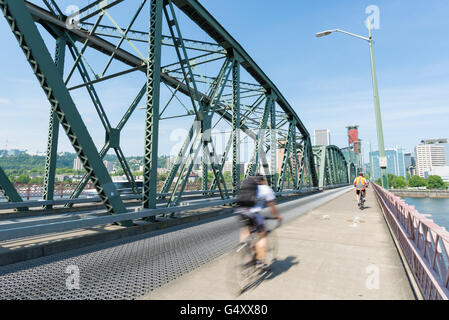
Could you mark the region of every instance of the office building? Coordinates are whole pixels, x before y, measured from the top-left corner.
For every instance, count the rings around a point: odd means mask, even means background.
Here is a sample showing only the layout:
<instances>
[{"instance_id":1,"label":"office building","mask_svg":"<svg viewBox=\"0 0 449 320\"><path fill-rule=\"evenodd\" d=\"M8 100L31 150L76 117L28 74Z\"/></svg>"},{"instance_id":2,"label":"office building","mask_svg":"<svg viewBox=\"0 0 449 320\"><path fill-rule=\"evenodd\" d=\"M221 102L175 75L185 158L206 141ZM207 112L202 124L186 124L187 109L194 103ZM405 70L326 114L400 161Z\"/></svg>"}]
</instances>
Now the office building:
<instances>
[{"instance_id":1,"label":"office building","mask_svg":"<svg viewBox=\"0 0 449 320\"><path fill-rule=\"evenodd\" d=\"M80 157L76 157L73 162L73 168L74 170L78 170L78 171L83 169L83 166L80 159L78 158Z\"/></svg>"},{"instance_id":2,"label":"office building","mask_svg":"<svg viewBox=\"0 0 449 320\"><path fill-rule=\"evenodd\" d=\"M399 147L390 149L386 149L385 152L387 160L387 173L406 178L406 170L404 154L404 149ZM381 177L379 161L379 151L370 152L370 158L372 162L373 172L372 177L375 181Z\"/></svg>"},{"instance_id":3,"label":"office building","mask_svg":"<svg viewBox=\"0 0 449 320\"><path fill-rule=\"evenodd\" d=\"M429 176L433 175L440 176L443 180L445 182L449 182L449 166L443 166L439 167L431 167L429 170L424 173L424 176L427 180Z\"/></svg>"},{"instance_id":4,"label":"office building","mask_svg":"<svg viewBox=\"0 0 449 320\"><path fill-rule=\"evenodd\" d=\"M404 153L405 169L407 173L411 173L410 171L410 167L415 167L415 158L412 153L408 152L409 153Z\"/></svg>"},{"instance_id":5,"label":"office building","mask_svg":"<svg viewBox=\"0 0 449 320\"><path fill-rule=\"evenodd\" d=\"M111 172L113 169L113 163L110 161L104 160L103 162L108 172Z\"/></svg>"},{"instance_id":6,"label":"office building","mask_svg":"<svg viewBox=\"0 0 449 320\"><path fill-rule=\"evenodd\" d=\"M326 146L330 145L330 130L328 129L322 129L320 130L315 130L314 139L314 145L319 146Z\"/></svg>"},{"instance_id":7,"label":"office building","mask_svg":"<svg viewBox=\"0 0 449 320\"><path fill-rule=\"evenodd\" d=\"M445 144L447 144L447 139L432 139L430 140L425 140L421 141L421 144L415 147L416 161L416 172L420 177L425 178L425 172L430 170L434 167L443 167L447 165L446 158L446 151Z\"/></svg>"}]
</instances>

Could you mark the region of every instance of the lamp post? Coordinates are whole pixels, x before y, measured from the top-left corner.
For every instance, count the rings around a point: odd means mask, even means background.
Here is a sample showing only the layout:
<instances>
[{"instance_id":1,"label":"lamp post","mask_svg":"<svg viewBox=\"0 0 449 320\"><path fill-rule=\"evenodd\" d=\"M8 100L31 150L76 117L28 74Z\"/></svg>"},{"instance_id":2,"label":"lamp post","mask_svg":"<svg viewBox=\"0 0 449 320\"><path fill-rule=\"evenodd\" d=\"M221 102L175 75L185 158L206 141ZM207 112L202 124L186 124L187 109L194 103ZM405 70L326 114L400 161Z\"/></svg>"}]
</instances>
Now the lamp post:
<instances>
[{"instance_id":1,"label":"lamp post","mask_svg":"<svg viewBox=\"0 0 449 320\"><path fill-rule=\"evenodd\" d=\"M352 33L338 29L331 30L327 30L316 34L316 37L321 37L330 35L331 33L338 32L342 33L367 41L369 44L373 86L374 102L376 122L378 142L379 152L379 161L382 180L382 186L386 189L388 189L388 179L386 170L387 168L387 164L384 143L382 123L381 117L380 106L376 73L373 49L373 42L370 25L369 21L367 21L367 25L369 32L369 38L365 37Z\"/></svg>"}]
</instances>

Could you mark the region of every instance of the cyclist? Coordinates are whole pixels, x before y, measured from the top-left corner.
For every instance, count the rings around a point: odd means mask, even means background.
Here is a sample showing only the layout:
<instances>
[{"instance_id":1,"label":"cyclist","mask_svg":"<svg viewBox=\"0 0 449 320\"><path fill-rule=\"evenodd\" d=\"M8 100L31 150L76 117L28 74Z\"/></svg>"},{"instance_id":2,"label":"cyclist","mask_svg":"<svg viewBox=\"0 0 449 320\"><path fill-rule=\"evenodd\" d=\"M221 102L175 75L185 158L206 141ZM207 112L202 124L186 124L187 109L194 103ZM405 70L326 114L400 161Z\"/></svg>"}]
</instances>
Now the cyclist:
<instances>
[{"instance_id":1,"label":"cyclist","mask_svg":"<svg viewBox=\"0 0 449 320\"><path fill-rule=\"evenodd\" d=\"M362 172L360 172L358 177L355 178L353 184L356 189L356 197L358 205L360 206L360 195L362 195L364 199L366 196L366 189L368 186L368 181L364 176Z\"/></svg>"},{"instance_id":2,"label":"cyclist","mask_svg":"<svg viewBox=\"0 0 449 320\"><path fill-rule=\"evenodd\" d=\"M279 221L282 221L282 217L277 209L275 199L275 195L272 189L268 186L264 177L258 173L256 176L247 178L242 185L240 197L245 197L244 193L248 193L248 189L254 188L253 191L249 191L249 193L254 192L254 201L246 201L237 200L242 205L236 212L241 216L247 225L241 228L240 237L240 241L243 242L251 233L256 232L258 236L258 239L255 244L254 249L256 253L256 267L261 268L267 268L267 266L264 262L266 247L266 237L265 218L261 213L262 210L265 204L270 208L272 215L276 217ZM246 204L253 204L250 206L244 204Z\"/></svg>"}]
</instances>

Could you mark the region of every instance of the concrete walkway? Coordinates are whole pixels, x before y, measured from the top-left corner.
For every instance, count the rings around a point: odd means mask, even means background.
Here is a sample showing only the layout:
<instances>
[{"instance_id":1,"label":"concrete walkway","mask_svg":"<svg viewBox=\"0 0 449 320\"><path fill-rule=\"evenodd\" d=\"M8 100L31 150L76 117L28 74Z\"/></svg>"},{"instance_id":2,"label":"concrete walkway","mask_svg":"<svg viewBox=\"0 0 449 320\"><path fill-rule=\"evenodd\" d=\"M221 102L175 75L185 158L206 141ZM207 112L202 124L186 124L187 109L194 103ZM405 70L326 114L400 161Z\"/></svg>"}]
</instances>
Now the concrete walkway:
<instances>
[{"instance_id":1,"label":"concrete walkway","mask_svg":"<svg viewBox=\"0 0 449 320\"><path fill-rule=\"evenodd\" d=\"M415 299L397 251L376 201L373 190L368 190L366 209L362 211L357 208L354 192L348 192L337 198L284 225L276 231L279 245L278 260L272 265L272 270L257 287L251 289L241 295L236 295L236 285L232 274L233 254L227 254L216 260L142 297L146 299L301 299Z\"/></svg>"}]
</instances>

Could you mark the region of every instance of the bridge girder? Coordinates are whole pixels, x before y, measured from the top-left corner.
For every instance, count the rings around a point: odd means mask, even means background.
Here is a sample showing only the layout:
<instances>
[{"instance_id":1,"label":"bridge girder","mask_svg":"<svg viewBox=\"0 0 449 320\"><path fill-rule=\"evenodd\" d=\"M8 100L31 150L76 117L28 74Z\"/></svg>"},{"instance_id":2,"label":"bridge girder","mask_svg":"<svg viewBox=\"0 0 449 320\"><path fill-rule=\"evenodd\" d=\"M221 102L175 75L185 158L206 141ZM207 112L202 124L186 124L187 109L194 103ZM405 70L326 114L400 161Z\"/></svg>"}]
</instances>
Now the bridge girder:
<instances>
[{"instance_id":1,"label":"bridge girder","mask_svg":"<svg viewBox=\"0 0 449 320\"><path fill-rule=\"evenodd\" d=\"M320 188L333 186L347 184L351 183L355 177L352 170L356 168L353 163L347 163L344 155L338 147L333 145L327 146L313 146L313 152L315 159L316 168L318 173L319 183L318 185Z\"/></svg>"},{"instance_id":2,"label":"bridge girder","mask_svg":"<svg viewBox=\"0 0 449 320\"><path fill-rule=\"evenodd\" d=\"M162 193L171 192L166 206L177 206L198 158L202 153L203 187L208 188L208 172L212 173L211 190L215 190L223 199L238 193L241 176L241 148L245 139L251 139L254 145L245 175L250 175L262 171L270 175L269 183L279 192L287 188L298 190L304 187L317 187L319 183L309 133L296 113L279 90L239 44L197 0L143 0L138 2L125 27L120 27L113 18L114 11L130 1L113 1L104 7L103 2L98 1L79 10L79 26L68 23L68 18L54 0L33 1L0 0L0 7L51 104L44 195L45 200L52 200L59 124L61 124L87 172L71 196L77 198L91 179L109 213L119 213L127 211L102 161L109 151L114 150L134 193L138 192L130 167L121 148L120 137L122 130L145 95L146 103L142 208L155 208L157 187L157 158L159 154L159 124L164 120L193 116L192 126L162 188ZM111 126L106 110L98 92L100 84L138 71L145 74L145 82L116 127ZM104 128L106 141L99 152L84 122L72 92L81 89L86 90ZM182 13L211 39L204 41L184 38L179 17ZM227 124L230 137L224 150L217 150L217 139L210 134L210 130ZM37 23L57 41L56 53L53 61ZM149 32L132 29L135 22L143 14L149 23ZM231 179L225 179L225 162L232 153ZM162 108L161 88L165 85L171 96ZM333 167L340 165L338 151L330 151L333 158L328 159ZM210 66L211 75L202 74L198 68L205 65ZM65 55L68 51L73 61L71 67L63 69L64 63L70 66ZM340 173L335 173L328 181L341 181ZM90 52L102 53L94 59L89 58ZM114 73L110 72L112 63L119 65ZM207 84L207 89L200 91L200 84ZM168 36L163 34L164 28L171 32ZM148 55L144 56L142 46L147 50ZM174 114L163 117L169 110ZM123 48L123 43L128 43L128 49Z\"/></svg>"}]
</instances>

